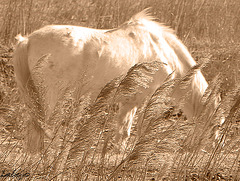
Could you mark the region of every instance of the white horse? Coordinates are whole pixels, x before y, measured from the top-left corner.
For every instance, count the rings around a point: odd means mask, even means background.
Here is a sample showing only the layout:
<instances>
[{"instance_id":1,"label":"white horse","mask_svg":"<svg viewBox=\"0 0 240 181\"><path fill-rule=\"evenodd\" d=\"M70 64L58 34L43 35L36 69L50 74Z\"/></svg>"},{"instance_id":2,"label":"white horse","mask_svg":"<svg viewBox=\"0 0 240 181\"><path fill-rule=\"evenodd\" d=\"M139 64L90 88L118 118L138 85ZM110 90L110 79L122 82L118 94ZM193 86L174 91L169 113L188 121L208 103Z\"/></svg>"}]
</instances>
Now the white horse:
<instances>
[{"instance_id":1,"label":"white horse","mask_svg":"<svg viewBox=\"0 0 240 181\"><path fill-rule=\"evenodd\" d=\"M28 86L30 79L32 84L37 85L40 83L44 85L46 89L43 100L38 102L46 111L45 120L47 120L52 112L62 92L68 85L77 82L81 88L81 95L92 92L91 99L95 99L105 84L119 75L126 74L130 67L138 63L158 60L164 63L163 68L159 71L158 76L151 85L156 87L162 84L166 77L174 71L175 78L184 76L196 63L191 56L187 49L182 43L174 34L172 30L154 21L145 10L133 16L133 17L118 28L109 30L101 30L75 26L59 25L49 25L34 32L27 37L18 36L18 42L13 59L17 83L19 87L22 97L27 97L32 90L41 94L37 86ZM188 88L192 90L192 94L185 104L183 110L189 120L191 119L202 110L202 106L200 100L208 85L202 73L198 70L192 81L192 85ZM120 127L124 121L131 122L136 111L137 100L131 104L121 109L119 125ZM33 148L39 147L39 143L41 135L41 127L37 124L36 120L32 120L33 129L30 141ZM45 62L40 75L36 75L32 72L34 68L45 55ZM173 95L177 100L186 92L179 90Z\"/></svg>"}]
</instances>

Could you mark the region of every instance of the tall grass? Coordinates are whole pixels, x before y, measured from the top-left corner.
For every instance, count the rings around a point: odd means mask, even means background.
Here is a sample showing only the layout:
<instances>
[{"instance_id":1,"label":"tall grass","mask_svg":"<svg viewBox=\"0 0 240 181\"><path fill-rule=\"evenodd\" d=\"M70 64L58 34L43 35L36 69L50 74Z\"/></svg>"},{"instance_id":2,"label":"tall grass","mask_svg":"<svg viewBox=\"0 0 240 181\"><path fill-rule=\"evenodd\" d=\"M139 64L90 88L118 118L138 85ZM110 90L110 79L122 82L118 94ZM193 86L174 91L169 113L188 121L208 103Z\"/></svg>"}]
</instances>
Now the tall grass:
<instances>
[{"instance_id":1,"label":"tall grass","mask_svg":"<svg viewBox=\"0 0 240 181\"><path fill-rule=\"evenodd\" d=\"M135 118L131 135L127 140L125 145L121 145L116 133L117 124L115 117L118 111L118 97L127 96L129 101L137 94L142 94L141 87L147 87L160 64L156 62L134 65L125 76L119 77L106 84L95 102L90 105L90 100L85 97L79 98L78 89L70 86L60 98L51 117L51 123L44 125L42 120L41 126L47 134L43 153L35 158L26 154L20 138L16 139L7 136L1 143L1 165L6 173L11 173L15 170L19 173L29 173L32 180L39 178L48 180L67 179L72 180L76 179L83 180L114 180L120 178L124 180L143 180L156 179L178 180L189 179L210 180L214 178L239 179L238 169L239 153L239 134L232 132L238 128L236 124L239 118L240 99L239 94L240 90L238 85L222 98L221 105L210 117L205 114L215 100L221 86L221 76L216 77L211 83L203 99L205 107L201 115L193 120L186 120L178 110L187 96L177 103L170 97L175 85L181 84L186 86L194 75L195 70L202 67L195 66L183 79L172 80L170 75L163 84L151 95L146 96ZM29 119L28 114L38 114L39 110L38 106L32 106L20 112L25 115L17 119ZM223 114L227 118L223 126L218 122ZM214 138L216 126L221 126L218 138ZM22 137L27 135L23 132L17 132ZM36 72L41 74L41 65ZM40 97L36 100L41 100L41 95L32 95ZM32 105L31 99L27 104ZM19 125L22 129L25 125ZM32 85L30 80L28 86ZM126 87L125 84L132 85ZM10 135L6 133L2 135Z\"/></svg>"},{"instance_id":2,"label":"tall grass","mask_svg":"<svg viewBox=\"0 0 240 181\"><path fill-rule=\"evenodd\" d=\"M240 2L232 0L214 0L210 1L202 0L161 0L136 1L118 0L94 0L90 1L62 0L1 0L0 7L2 13L1 28L1 49L5 51L1 53L0 116L1 125L0 160L1 171L8 173L30 173L30 176L22 178L53 180L62 179L75 180L118 180L159 180L163 179L172 180L208 180L225 179L239 180L239 147L240 143L239 136L239 90L239 49L234 46L228 47L229 44L239 44L239 20ZM125 96L130 100L143 86L147 87L159 63L139 64L131 68L127 76L114 79L106 85L94 103L87 96L79 98L79 89L72 85L60 97L54 112L51 116L51 124L44 124L43 120L38 123L45 130L44 151L40 156L31 157L25 152L23 140L27 137L26 129L31 114L36 117L41 116L39 107L30 101L27 108L21 104L15 86L11 61L11 49L6 48L14 42L14 37L19 33L25 35L47 24L69 24L85 26L96 28L115 28L128 19L135 13L147 7L152 7L153 14L161 22L174 28L181 39L194 50L193 55L200 62L204 62L204 58L214 60L207 65L195 68L201 68L205 74L210 86L204 98L206 108L195 121L186 120L179 109L182 103L175 104L170 95L174 84L187 84L182 80L168 80L151 95L146 96L136 114L131 135L123 145L119 145L116 141L124 138L117 138L116 131L118 127L115 117L119 108L118 100ZM218 92L222 92L222 103L211 117L204 117L209 105L214 101ZM38 75L41 71L41 65L44 61L44 56L42 61L40 60L35 72ZM41 96L32 93L33 99L41 100ZM223 125L219 122L222 116L227 118ZM138 72L132 80L131 71ZM219 136L215 139L215 130L219 131ZM127 82L131 87L123 86ZM44 87L37 87L44 92ZM222 72L217 77L216 72Z\"/></svg>"},{"instance_id":3,"label":"tall grass","mask_svg":"<svg viewBox=\"0 0 240 181\"><path fill-rule=\"evenodd\" d=\"M147 7L152 7L153 14L161 22L175 29L177 33L184 42L191 42L195 40L202 41L209 43L215 42L221 44L225 42L233 42L238 43L240 37L239 24L240 2L233 0L215 0L211 1L201 0L194 0L190 1L186 0L175 0L171 1L165 0L160 1L156 0L142 0L138 1L118 0L96 0L90 1L84 0L80 1L72 0L13 0L7 1L5 0L1 2L2 15L1 30L1 38L6 44L13 42L15 36L19 33L25 35L47 24L67 24L80 25L97 28L112 28L118 26L128 19L134 14L142 10Z\"/></svg>"}]
</instances>

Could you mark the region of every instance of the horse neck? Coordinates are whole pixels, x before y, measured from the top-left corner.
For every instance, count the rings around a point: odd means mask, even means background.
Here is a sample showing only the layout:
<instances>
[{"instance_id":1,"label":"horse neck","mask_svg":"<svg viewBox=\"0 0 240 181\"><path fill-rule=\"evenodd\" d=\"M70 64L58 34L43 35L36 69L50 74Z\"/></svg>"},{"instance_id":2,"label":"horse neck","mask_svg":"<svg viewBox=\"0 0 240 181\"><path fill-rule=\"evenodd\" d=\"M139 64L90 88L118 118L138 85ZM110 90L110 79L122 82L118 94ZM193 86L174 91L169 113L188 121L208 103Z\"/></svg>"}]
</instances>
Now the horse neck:
<instances>
[{"instance_id":1,"label":"horse neck","mask_svg":"<svg viewBox=\"0 0 240 181\"><path fill-rule=\"evenodd\" d=\"M205 79L200 71L196 71L198 72L191 78L191 82L187 85L184 86L184 89L181 85L181 82L176 84L172 96L175 100L176 105L180 105L180 107L185 115L186 115L187 119L191 120L195 118L193 117L198 117L201 113L203 111L204 107L202 100L203 95L207 87L207 83L205 80ZM180 78L181 81L181 77L177 77L175 78Z\"/></svg>"},{"instance_id":2,"label":"horse neck","mask_svg":"<svg viewBox=\"0 0 240 181\"><path fill-rule=\"evenodd\" d=\"M175 89L173 96L176 100L178 103L182 97L183 99L183 106L182 108L188 119L192 119L200 114L203 108L202 102L201 100L204 93L208 85L203 75L200 70L198 70L192 79L192 83L184 90L177 86ZM185 46L182 43L176 36L170 33L166 32L164 35L165 40L175 53L177 57L177 59L173 60L178 62L174 63L180 65L181 66L175 66L176 78L185 76L186 74L196 63Z\"/></svg>"}]
</instances>

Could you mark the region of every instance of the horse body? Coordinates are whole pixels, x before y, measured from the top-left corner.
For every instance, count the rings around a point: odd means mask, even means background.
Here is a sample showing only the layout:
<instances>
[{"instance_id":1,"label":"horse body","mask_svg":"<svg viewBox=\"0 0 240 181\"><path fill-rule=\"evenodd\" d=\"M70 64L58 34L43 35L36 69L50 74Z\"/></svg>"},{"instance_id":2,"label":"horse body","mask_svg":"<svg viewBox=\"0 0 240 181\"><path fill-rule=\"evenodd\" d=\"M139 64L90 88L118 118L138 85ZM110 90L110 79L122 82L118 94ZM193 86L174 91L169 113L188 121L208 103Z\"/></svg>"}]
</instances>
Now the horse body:
<instances>
[{"instance_id":1,"label":"horse body","mask_svg":"<svg viewBox=\"0 0 240 181\"><path fill-rule=\"evenodd\" d=\"M34 32L27 37L20 37L14 56L14 65L17 83L20 88L21 94L25 96L30 91L27 85L30 77L35 85L42 84L46 89L43 108L46 110L46 121L51 114L56 104L59 97L66 88L71 84L81 87L81 95L91 92L92 99L95 99L105 84L117 76L124 74L135 64L143 62L160 61L164 63L163 68L159 71L158 76L152 84L156 87L162 84L166 77L174 71L174 77L181 77L185 75L187 71L196 64L186 48L170 29L156 22L152 21L152 17L148 16L145 11L143 11L134 16L127 22L118 28L110 30L100 30L74 26L67 26L61 25L47 26ZM195 110L200 110L200 99L208 85L200 70L195 76L192 85L188 88L193 90L192 96L185 105L183 110L187 117L191 119L194 115ZM125 116L132 118L136 111L137 101L130 106L123 108L121 114L121 120ZM185 93L178 89L173 96L179 98ZM41 74L34 74L34 69L41 64ZM40 61L45 56L42 64Z\"/></svg>"}]
</instances>

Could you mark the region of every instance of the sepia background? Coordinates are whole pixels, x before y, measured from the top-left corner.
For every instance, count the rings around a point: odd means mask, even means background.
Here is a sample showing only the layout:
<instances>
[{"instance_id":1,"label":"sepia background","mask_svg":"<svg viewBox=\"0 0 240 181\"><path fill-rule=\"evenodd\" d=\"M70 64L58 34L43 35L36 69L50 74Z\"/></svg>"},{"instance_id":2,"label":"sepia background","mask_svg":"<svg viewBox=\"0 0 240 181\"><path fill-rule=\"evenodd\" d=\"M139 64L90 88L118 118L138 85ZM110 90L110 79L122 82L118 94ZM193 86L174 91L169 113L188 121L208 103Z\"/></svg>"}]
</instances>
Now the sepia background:
<instances>
[{"instance_id":1,"label":"sepia background","mask_svg":"<svg viewBox=\"0 0 240 181\"><path fill-rule=\"evenodd\" d=\"M236 0L143 0L11 0L0 0L0 7L0 130L0 175L3 170L10 174L16 169L21 173L30 173L32 179L58 179L59 172L58 168L61 168L60 179L101 180L113 179L118 180L164 180L215 180L219 179L240 180L240 143L239 90L240 84L240 1ZM102 29L111 29L119 26L137 13L148 7L157 21L174 29L178 37L188 48L194 59L201 64L207 62L202 71L208 82L218 85L223 101L221 109L225 111L225 115L228 119L227 123L220 129L223 135L221 141L216 143L210 135L219 125L213 122L197 136L202 137L204 132L209 133L207 138L202 138L206 142L189 151L179 144L188 135L186 130L194 129L192 123L184 122L183 116L172 115L173 120L180 120L174 126L168 122L161 123L163 129L158 131L167 139L156 147L152 144L144 142L123 153L119 154L114 147L99 138L93 137L92 139L98 139L99 146L95 146L92 150L74 158L77 163L72 164L72 155L64 152L62 148L54 150L53 148L41 158L30 159L24 151L24 145L23 141L25 136L26 122L29 117L27 108L21 103L14 79L14 72L12 62L12 56L16 42L15 38L17 34L27 35L43 26L51 24L67 24ZM75 110L81 110L75 99L71 102L68 94L61 101L69 102L58 110L61 116L67 109L69 115L56 118L60 120L65 119L73 124L84 116ZM51 163L43 158L55 157ZM89 105L87 100L81 102L81 106ZM66 163L65 167L60 164L65 159ZM185 130L179 130L179 123ZM157 158L152 158L154 154ZM169 131L170 126L172 131Z\"/></svg>"}]
</instances>

